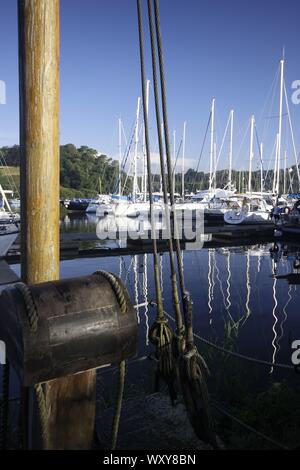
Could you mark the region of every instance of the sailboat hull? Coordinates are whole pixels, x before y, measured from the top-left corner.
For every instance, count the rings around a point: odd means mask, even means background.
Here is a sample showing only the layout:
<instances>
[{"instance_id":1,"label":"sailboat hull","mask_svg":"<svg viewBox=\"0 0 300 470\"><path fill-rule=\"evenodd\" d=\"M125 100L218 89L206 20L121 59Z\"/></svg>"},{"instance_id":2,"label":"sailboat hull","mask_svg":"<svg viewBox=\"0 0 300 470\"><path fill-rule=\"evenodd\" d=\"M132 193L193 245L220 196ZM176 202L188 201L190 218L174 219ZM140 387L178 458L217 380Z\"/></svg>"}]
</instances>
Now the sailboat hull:
<instances>
[{"instance_id":1,"label":"sailboat hull","mask_svg":"<svg viewBox=\"0 0 300 470\"><path fill-rule=\"evenodd\" d=\"M0 226L0 257L1 257L5 256L17 238L20 232L19 227L15 224L6 224Z\"/></svg>"}]
</instances>

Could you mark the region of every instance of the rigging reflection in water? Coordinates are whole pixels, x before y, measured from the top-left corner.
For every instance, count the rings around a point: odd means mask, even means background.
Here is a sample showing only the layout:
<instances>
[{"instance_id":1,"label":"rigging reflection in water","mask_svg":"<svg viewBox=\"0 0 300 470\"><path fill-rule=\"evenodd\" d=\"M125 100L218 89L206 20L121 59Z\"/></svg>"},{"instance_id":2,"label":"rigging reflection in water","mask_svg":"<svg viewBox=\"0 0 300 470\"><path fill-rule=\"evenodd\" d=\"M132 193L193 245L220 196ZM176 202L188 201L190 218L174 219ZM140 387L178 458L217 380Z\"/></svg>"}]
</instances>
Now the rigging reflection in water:
<instances>
[{"instance_id":1,"label":"rigging reflection in water","mask_svg":"<svg viewBox=\"0 0 300 470\"><path fill-rule=\"evenodd\" d=\"M231 255L230 251L228 251L227 260L227 298L226 297L227 303L227 308L228 312L231 306L231 295L230 291L231 275L231 268L230 263L231 259Z\"/></svg>"},{"instance_id":2,"label":"rigging reflection in water","mask_svg":"<svg viewBox=\"0 0 300 470\"><path fill-rule=\"evenodd\" d=\"M146 344L148 347L149 343L149 339L148 335L149 331L149 322L148 309L149 311L148 304L148 270L147 272L148 259L147 261L148 255L144 253L143 258L143 299L145 304L144 311L145 320L146 328ZM162 256L160 259L162 263Z\"/></svg>"},{"instance_id":3,"label":"rigging reflection in water","mask_svg":"<svg viewBox=\"0 0 300 470\"><path fill-rule=\"evenodd\" d=\"M213 310L212 304L214 295L214 288L215 284L214 277L214 263L213 261L215 257L215 250L209 249L208 252L208 302L209 314L210 316L209 323L212 324L212 319L211 315Z\"/></svg>"},{"instance_id":4,"label":"rigging reflection in water","mask_svg":"<svg viewBox=\"0 0 300 470\"><path fill-rule=\"evenodd\" d=\"M288 266L285 258L276 254L274 259L271 245L238 248L214 249L205 250L201 253L184 252L185 270L195 307L195 332L207 337L215 336L215 340L220 342L223 337L227 340L236 341L236 347L240 350L252 348L253 354L275 364L279 359L279 353L283 346L283 353L286 357L288 342L285 338L285 327L288 322L289 307L293 305L292 300L299 294L292 287L278 281L279 273L284 272L283 278L286 279ZM123 265L122 275L129 286L132 282L132 292L135 303L141 307L137 308L138 322L143 317L143 326L145 330L145 343L149 345L148 336L149 326L154 319L155 311L148 306L154 295L152 272L152 254L144 254L127 257L127 269ZM169 292L169 276L168 265L164 266L164 254L159 257L161 272L161 283L164 294L166 310L172 313L172 304ZM202 269L206 258L208 266L206 273ZM207 303L202 297L201 292L207 292ZM210 328L205 327L205 317ZM274 373L274 367L271 367L270 373ZM267 262L271 255L271 264ZM290 323L289 328L294 328Z\"/></svg>"},{"instance_id":5,"label":"rigging reflection in water","mask_svg":"<svg viewBox=\"0 0 300 470\"><path fill-rule=\"evenodd\" d=\"M273 294L274 304L272 312L272 315L274 319L274 322L272 326L272 330L274 334L274 336L272 342L273 352L272 357L272 361L273 365L276 362L277 344L276 345L277 337L276 327L278 320L278 319L276 315L276 311L278 304L276 293L276 286L277 280L275 276L274 275L273 286ZM270 373L273 373L275 367L271 367Z\"/></svg>"},{"instance_id":6,"label":"rigging reflection in water","mask_svg":"<svg viewBox=\"0 0 300 470\"><path fill-rule=\"evenodd\" d=\"M239 351L274 363L290 361L290 336L297 337L297 331L300 331L300 321L297 311L297 304L300 300L297 286L300 284L300 246L276 242L276 244L263 244L243 247L210 248L194 251L187 250L183 254L183 259L187 288L191 293L194 304L194 331L199 334L220 344L229 339L231 347ZM140 308L136 309L144 347L148 348L148 332L155 316L155 309L147 304L155 298L153 275L152 253L139 255L89 260L89 267L93 261L98 268L100 262L103 267L119 275L127 286L133 301ZM159 257L160 272L165 310L172 314L173 310L172 304L168 253L162 253ZM78 274L92 269L84 266L83 260L74 260ZM76 229L76 220L63 220L66 230ZM81 228L89 226L92 222L88 219ZM273 373L277 369L273 368L267 372ZM120 218L118 222L121 228L123 223Z\"/></svg>"},{"instance_id":7,"label":"rigging reflection in water","mask_svg":"<svg viewBox=\"0 0 300 470\"><path fill-rule=\"evenodd\" d=\"M247 258L246 265L246 292L247 290L246 299L246 305L245 303L246 308L246 312L244 320L243 319L242 324L243 326L251 314L250 303L251 290L250 273L250 253L251 252L247 251L247 255L246 260Z\"/></svg>"}]
</instances>

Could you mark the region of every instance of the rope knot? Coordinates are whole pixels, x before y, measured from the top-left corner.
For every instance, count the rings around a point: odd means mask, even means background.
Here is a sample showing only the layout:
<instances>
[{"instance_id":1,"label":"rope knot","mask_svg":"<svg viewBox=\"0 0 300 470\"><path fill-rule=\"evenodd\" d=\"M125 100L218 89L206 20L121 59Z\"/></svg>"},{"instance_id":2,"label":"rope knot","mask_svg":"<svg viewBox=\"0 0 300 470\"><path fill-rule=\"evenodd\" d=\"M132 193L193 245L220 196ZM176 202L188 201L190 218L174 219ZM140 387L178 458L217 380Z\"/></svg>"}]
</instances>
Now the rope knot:
<instances>
[{"instance_id":1,"label":"rope knot","mask_svg":"<svg viewBox=\"0 0 300 470\"><path fill-rule=\"evenodd\" d=\"M188 347L182 356L182 358L186 368L187 374L190 380L198 380L204 376L203 371L208 375L210 375L209 369L203 357L200 355L196 346L191 346L193 347Z\"/></svg>"}]
</instances>

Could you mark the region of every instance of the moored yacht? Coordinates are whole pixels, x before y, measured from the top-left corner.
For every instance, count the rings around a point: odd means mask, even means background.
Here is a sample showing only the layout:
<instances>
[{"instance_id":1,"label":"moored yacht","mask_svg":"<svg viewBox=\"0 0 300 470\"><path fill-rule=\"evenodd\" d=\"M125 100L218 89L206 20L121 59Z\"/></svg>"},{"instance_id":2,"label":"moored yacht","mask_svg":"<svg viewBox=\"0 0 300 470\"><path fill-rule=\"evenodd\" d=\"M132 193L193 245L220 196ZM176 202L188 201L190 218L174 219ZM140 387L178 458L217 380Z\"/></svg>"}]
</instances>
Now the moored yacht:
<instances>
[{"instance_id":1,"label":"moored yacht","mask_svg":"<svg viewBox=\"0 0 300 470\"><path fill-rule=\"evenodd\" d=\"M273 223L271 219L271 214L264 199L256 198L250 198L244 197L244 198L239 208L234 209L227 211L224 215L224 219L225 223L234 225L245 224Z\"/></svg>"}]
</instances>

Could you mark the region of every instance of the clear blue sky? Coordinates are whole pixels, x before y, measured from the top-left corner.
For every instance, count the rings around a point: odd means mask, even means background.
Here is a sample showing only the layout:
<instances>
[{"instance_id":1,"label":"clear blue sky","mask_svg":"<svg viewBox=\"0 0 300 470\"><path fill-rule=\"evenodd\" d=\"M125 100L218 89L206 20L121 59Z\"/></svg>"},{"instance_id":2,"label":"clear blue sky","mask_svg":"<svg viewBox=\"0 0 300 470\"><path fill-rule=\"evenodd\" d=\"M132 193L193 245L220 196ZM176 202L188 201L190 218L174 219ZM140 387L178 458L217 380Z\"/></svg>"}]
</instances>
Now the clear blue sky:
<instances>
[{"instance_id":1,"label":"clear blue sky","mask_svg":"<svg viewBox=\"0 0 300 470\"><path fill-rule=\"evenodd\" d=\"M277 68L284 44L286 52L286 80L289 97L292 80L300 79L299 42L300 0L160 0L161 20L165 56L170 128L177 130L178 140L182 130L183 120L187 120L187 147L186 152L189 162L198 158L209 111L211 99L215 95L217 102L218 137L220 142L230 108L234 107L236 116L235 135L235 167L246 166L248 137L246 137L245 150L237 156L245 124L253 112L259 118ZM138 37L135 0L61 0L61 143L71 142L78 146L88 145L113 156L117 154L117 118L121 115L128 133L133 122L137 97L140 93ZM5 80L7 87L7 105L0 105L0 146L18 143L18 69L17 46L17 0L1 0L0 33L0 80ZM296 140L300 145L300 107L290 103L295 130ZM271 148L275 135L271 131L266 138L266 147ZM151 118L153 148L155 151L154 122ZM148 29L145 21L145 35L148 43ZM205 154L202 167L208 159ZM148 75L151 80L151 72L148 66Z\"/></svg>"}]
</instances>

